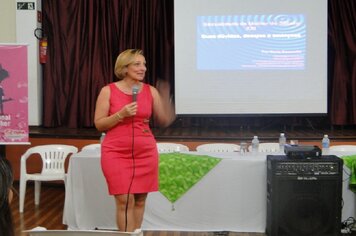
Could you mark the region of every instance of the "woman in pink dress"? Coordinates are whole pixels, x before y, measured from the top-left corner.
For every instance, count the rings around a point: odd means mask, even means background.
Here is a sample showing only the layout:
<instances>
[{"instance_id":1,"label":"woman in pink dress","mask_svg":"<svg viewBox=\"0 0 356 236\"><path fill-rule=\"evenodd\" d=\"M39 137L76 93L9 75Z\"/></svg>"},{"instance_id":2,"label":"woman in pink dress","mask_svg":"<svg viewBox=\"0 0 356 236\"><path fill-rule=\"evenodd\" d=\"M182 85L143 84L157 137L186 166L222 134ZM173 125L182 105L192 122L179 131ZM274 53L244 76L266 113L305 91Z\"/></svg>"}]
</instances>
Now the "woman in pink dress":
<instances>
[{"instance_id":1,"label":"woman in pink dress","mask_svg":"<svg viewBox=\"0 0 356 236\"><path fill-rule=\"evenodd\" d=\"M173 122L175 118L174 109L169 99L169 87L163 83L159 88L160 92L154 87L143 82L146 70L146 61L141 50L129 49L121 53L117 58L114 71L119 81L103 87L97 99L94 122L97 129L101 132L107 132L102 144L101 155L101 166L108 185L109 194L115 196L117 226L120 231L132 232L141 227L148 192L158 191L158 155L156 141L149 126L149 120L151 116L162 126L167 126Z\"/></svg>"}]
</instances>

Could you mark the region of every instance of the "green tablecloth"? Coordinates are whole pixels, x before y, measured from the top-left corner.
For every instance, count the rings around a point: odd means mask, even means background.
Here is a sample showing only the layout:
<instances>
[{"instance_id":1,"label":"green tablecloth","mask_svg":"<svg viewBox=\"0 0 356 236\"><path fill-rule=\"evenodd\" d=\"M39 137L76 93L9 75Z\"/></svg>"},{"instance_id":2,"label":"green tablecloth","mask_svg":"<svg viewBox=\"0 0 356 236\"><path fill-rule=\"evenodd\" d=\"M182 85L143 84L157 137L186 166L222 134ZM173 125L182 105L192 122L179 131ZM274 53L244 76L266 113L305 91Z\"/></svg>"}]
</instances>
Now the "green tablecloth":
<instances>
[{"instance_id":1,"label":"green tablecloth","mask_svg":"<svg viewBox=\"0 0 356 236\"><path fill-rule=\"evenodd\" d=\"M348 156L344 156L340 157L343 159L345 165L350 169L350 173L349 186L350 190L356 193L356 155L350 155Z\"/></svg>"},{"instance_id":2,"label":"green tablecloth","mask_svg":"<svg viewBox=\"0 0 356 236\"><path fill-rule=\"evenodd\" d=\"M173 203L179 199L183 195L195 184L201 179L213 168L221 161L221 159L204 155L196 155L180 153L160 153L159 170L159 190L169 201Z\"/></svg>"}]
</instances>

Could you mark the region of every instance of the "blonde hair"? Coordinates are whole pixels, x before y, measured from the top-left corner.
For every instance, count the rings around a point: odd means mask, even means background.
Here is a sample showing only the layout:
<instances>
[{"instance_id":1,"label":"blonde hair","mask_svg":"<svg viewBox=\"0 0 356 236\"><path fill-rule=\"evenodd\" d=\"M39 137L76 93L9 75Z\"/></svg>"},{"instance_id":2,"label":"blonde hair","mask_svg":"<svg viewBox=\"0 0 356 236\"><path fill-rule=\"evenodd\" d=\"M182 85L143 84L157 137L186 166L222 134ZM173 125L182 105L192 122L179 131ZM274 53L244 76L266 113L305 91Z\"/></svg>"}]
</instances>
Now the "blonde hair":
<instances>
[{"instance_id":1,"label":"blonde hair","mask_svg":"<svg viewBox=\"0 0 356 236\"><path fill-rule=\"evenodd\" d=\"M127 66L134 62L136 58L138 55L142 55L143 57L143 51L139 49L128 49L119 54L119 55L116 60L114 71L114 72L116 76L119 80L123 79L126 75L127 71Z\"/></svg>"}]
</instances>

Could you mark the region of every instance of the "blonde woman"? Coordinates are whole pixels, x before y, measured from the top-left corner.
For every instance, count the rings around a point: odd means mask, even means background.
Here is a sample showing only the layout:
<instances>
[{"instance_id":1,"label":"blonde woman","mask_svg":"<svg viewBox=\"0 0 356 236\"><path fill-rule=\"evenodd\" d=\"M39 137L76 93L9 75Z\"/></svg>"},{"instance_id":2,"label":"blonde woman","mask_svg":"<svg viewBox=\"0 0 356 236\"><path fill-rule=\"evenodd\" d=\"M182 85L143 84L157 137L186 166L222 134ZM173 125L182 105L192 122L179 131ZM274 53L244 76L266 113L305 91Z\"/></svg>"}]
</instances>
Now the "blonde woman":
<instances>
[{"instance_id":1,"label":"blonde woman","mask_svg":"<svg viewBox=\"0 0 356 236\"><path fill-rule=\"evenodd\" d=\"M149 192L158 191L158 154L156 142L149 126L151 115L162 126L168 126L175 118L174 109L169 99L169 87L165 84L159 91L154 87L143 82L147 68L145 58L141 50L135 49L128 49L120 54L117 58L114 72L119 80L104 87L101 91L97 99L94 122L97 129L101 132L106 132L105 138L102 143L101 162L102 169L107 182L109 194L115 196L117 225L119 230L132 232L141 228L147 195Z\"/></svg>"}]
</instances>

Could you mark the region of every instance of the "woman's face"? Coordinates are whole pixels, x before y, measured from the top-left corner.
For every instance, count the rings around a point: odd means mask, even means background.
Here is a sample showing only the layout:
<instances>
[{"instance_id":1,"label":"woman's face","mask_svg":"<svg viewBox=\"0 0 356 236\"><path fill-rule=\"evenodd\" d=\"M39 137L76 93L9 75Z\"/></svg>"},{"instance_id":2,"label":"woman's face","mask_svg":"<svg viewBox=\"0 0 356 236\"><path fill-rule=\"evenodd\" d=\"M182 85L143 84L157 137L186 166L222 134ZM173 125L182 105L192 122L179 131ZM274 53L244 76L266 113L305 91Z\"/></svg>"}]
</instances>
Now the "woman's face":
<instances>
[{"instance_id":1,"label":"woman's face","mask_svg":"<svg viewBox=\"0 0 356 236\"><path fill-rule=\"evenodd\" d=\"M137 55L133 63L129 64L127 67L127 72L126 77L128 77L135 80L141 81L144 79L146 70L147 70L146 66L146 62L144 56L140 55Z\"/></svg>"}]
</instances>

